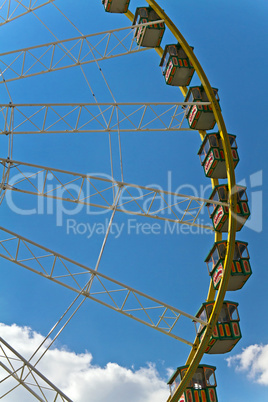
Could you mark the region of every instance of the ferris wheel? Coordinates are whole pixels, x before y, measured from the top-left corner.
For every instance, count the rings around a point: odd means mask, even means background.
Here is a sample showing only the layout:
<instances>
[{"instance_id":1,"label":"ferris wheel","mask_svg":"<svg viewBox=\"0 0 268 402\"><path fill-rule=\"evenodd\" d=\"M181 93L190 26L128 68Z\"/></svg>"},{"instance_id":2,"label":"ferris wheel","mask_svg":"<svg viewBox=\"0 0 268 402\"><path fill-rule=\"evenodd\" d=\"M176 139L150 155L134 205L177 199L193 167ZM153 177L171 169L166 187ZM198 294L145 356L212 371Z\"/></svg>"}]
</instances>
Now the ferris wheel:
<instances>
[{"instance_id":1,"label":"ferris wheel","mask_svg":"<svg viewBox=\"0 0 268 402\"><path fill-rule=\"evenodd\" d=\"M217 400L214 376L215 367L200 363L204 353L224 353L230 351L241 338L237 302L224 300L226 291L236 291L242 287L251 274L247 244L236 239L236 232L241 230L250 213L245 188L235 184L235 168L239 160L235 136L227 132L220 108L220 90L211 86L192 48L171 20L154 0L146 0L147 4L131 12L132 2L128 0L102 0L103 11L110 18L123 18L128 26L86 35L82 34L58 7L55 0L23 3L14 0L6 0L2 6L1 25L12 24L12 21L41 9L56 8L72 29L79 31L78 35L62 39L53 34L56 39L49 42L0 53L1 83L10 98L9 102L1 104L1 132L8 141L8 156L0 159L3 167L0 198L2 202L14 192L21 208L30 197L45 199L52 208L54 200L70 216L68 205L75 208L75 212L86 206L94 217L108 212L109 216L94 268L56 251L57 243L53 249L8 228L1 227L0 256L9 261L73 292L75 299L56 323L56 327L61 325L63 329L86 300L92 300L177 340L190 348L188 359L175 372L169 381L171 393L168 401ZM199 300L203 304L197 314L159 300L102 272L100 267L116 217L123 214L148 221L167 222L210 230L215 233L214 244L206 259L211 279L206 300ZM197 130L201 138L199 156L204 175L211 180L212 192L209 198L179 193L153 186L146 186L127 180L131 165L126 171L121 137L125 134L176 132ZM73 134L83 136L88 133L108 137L107 153L110 160L110 174L82 173L72 170L72 148L67 149L70 165L69 170L17 159L15 145L18 137L38 134L48 136ZM180 102L118 102L100 65L103 60L113 63L119 56L144 58L154 48L159 57L163 81L168 88L177 87L184 99ZM12 92L21 81L34 79L39 91L37 79L50 73L62 74L72 68L80 69L89 92L95 102L19 103L13 102ZM37 361L23 357L4 339L0 338L3 355L1 367L6 372L6 379L15 382L6 394L22 386L38 400L72 400L53 384L53 379L47 379L36 367L42 356ZM113 102L98 101L88 74L84 70L84 66L95 64ZM199 215L208 206L211 225L200 224ZM192 336L185 338L181 324L184 319L193 329ZM42 155L43 142L38 155L42 161L49 156L49 149ZM167 30L173 39L162 48ZM57 211L59 222L63 219L62 212ZM100 151L93 162L103 157ZM87 138L82 147L90 147ZM51 32L49 27L42 22L44 28ZM197 83L191 87L192 79Z\"/></svg>"}]
</instances>

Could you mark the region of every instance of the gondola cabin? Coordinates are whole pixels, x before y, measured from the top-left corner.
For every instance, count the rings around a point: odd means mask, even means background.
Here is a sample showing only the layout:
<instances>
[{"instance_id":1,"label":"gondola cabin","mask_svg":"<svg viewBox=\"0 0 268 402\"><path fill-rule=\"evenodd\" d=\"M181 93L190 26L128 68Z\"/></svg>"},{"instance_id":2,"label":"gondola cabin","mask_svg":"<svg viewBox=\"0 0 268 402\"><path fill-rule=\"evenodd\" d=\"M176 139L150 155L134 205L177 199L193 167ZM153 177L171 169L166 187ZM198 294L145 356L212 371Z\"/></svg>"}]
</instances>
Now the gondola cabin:
<instances>
[{"instance_id":1,"label":"gondola cabin","mask_svg":"<svg viewBox=\"0 0 268 402\"><path fill-rule=\"evenodd\" d=\"M225 159L222 142L219 133L207 133L198 152L199 157L204 170L205 176L213 178L222 179L227 178L226 164ZM234 166L235 168L239 160L237 150L236 137L235 135L228 134Z\"/></svg>"},{"instance_id":2,"label":"gondola cabin","mask_svg":"<svg viewBox=\"0 0 268 402\"><path fill-rule=\"evenodd\" d=\"M189 59L184 51L178 43L177 45L166 45L163 54L160 64L166 83L166 84L174 86L188 86L191 80L194 73L194 69Z\"/></svg>"},{"instance_id":3,"label":"gondola cabin","mask_svg":"<svg viewBox=\"0 0 268 402\"><path fill-rule=\"evenodd\" d=\"M247 247L248 243L239 241L236 241L234 255L232 263L231 270L230 278L228 284L227 291L234 291L242 288L252 273L250 264L249 259L250 259ZM227 241L218 241L220 242L215 242L207 257L205 261L207 265L210 276L211 276L213 285L216 290L218 290L223 273L224 261L226 253L227 247Z\"/></svg>"},{"instance_id":4,"label":"gondola cabin","mask_svg":"<svg viewBox=\"0 0 268 402\"><path fill-rule=\"evenodd\" d=\"M207 347L204 353L213 354L222 354L231 351L236 344L242 337L239 322L240 321L237 308L238 304L234 302L224 301L222 307L221 311L219 315L218 320L214 328ZM196 316L197 317L205 321L206 320L208 321L213 309L214 302L207 302L203 303ZM197 331L197 335L200 340L204 337L205 327L200 323Z\"/></svg>"},{"instance_id":5,"label":"gondola cabin","mask_svg":"<svg viewBox=\"0 0 268 402\"><path fill-rule=\"evenodd\" d=\"M220 205L213 202L213 201L227 203L229 198L228 193L228 185L216 185L213 190L209 198L212 202L206 204L208 208L210 218L212 219L214 230L220 232L227 232L229 224L228 220L229 214L229 207L225 205ZM242 230L241 229L248 218L250 214L248 205L248 201L246 191L246 187L236 186L237 202L237 212L236 219L237 217L236 231Z\"/></svg>"},{"instance_id":6,"label":"gondola cabin","mask_svg":"<svg viewBox=\"0 0 268 402\"><path fill-rule=\"evenodd\" d=\"M211 105L192 105L187 112L186 117L188 121L189 126L191 129L202 130L208 130L212 129L215 125L216 121L213 113ZM208 98L202 85L198 87L190 87L184 101L187 102L208 102ZM214 92L217 101L219 102L218 89L212 88Z\"/></svg>"},{"instance_id":7,"label":"gondola cabin","mask_svg":"<svg viewBox=\"0 0 268 402\"><path fill-rule=\"evenodd\" d=\"M133 22L133 25L149 23L151 21L155 21L155 23L145 26L137 27L135 33L136 40L138 45L145 47L158 47L160 46L165 29L165 26L164 22L156 22L161 19L154 10L150 7L138 7L136 11Z\"/></svg>"},{"instance_id":8,"label":"gondola cabin","mask_svg":"<svg viewBox=\"0 0 268 402\"><path fill-rule=\"evenodd\" d=\"M186 389L183 394L179 400L179 402L217 402L218 400L216 392L216 388L217 384L216 382L215 373L216 367L208 365L199 365L196 371ZM171 398L179 385L187 370L188 366L182 366L178 367L171 377L168 382L170 389Z\"/></svg>"},{"instance_id":9,"label":"gondola cabin","mask_svg":"<svg viewBox=\"0 0 268 402\"><path fill-rule=\"evenodd\" d=\"M105 11L113 13L127 13L130 1L131 0L102 0L102 4L104 5Z\"/></svg>"}]
</instances>

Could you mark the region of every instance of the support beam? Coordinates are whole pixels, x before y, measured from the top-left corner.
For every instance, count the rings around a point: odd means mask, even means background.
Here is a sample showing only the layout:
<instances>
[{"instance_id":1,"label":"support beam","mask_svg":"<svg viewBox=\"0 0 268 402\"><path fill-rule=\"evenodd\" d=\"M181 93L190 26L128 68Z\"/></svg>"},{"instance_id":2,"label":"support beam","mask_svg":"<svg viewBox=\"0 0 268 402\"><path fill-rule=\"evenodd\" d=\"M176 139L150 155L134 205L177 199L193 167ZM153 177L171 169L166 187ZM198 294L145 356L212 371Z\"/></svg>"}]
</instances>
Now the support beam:
<instances>
[{"instance_id":1,"label":"support beam","mask_svg":"<svg viewBox=\"0 0 268 402\"><path fill-rule=\"evenodd\" d=\"M135 38L133 36L133 26L121 28L88 35L84 35L63 40L25 48L0 54L0 68L2 72L0 80L0 84L22 79L64 69L87 64L98 61L105 60L138 52L147 51L149 48L143 48L137 45ZM150 23L140 24L140 26L145 26Z\"/></svg>"},{"instance_id":2,"label":"support beam","mask_svg":"<svg viewBox=\"0 0 268 402\"><path fill-rule=\"evenodd\" d=\"M207 214L201 219L204 207L206 203L211 202L211 200L170 191L165 191L160 188L156 188L138 185L114 180L108 175L99 176L87 174L83 174L12 160L0 158L0 162L4 167L5 172L8 172L8 182L0 184L1 191L11 191L54 199L58 202L58 207L62 207L62 202L85 205L87 208L87 215L97 214L97 209L101 209L109 211L115 210L130 215L161 220L210 230L214 230L211 225L206 225L202 223ZM114 207L115 195L121 191L120 197L116 206ZM228 206L226 202L214 201L213 204Z\"/></svg>"},{"instance_id":3,"label":"support beam","mask_svg":"<svg viewBox=\"0 0 268 402\"><path fill-rule=\"evenodd\" d=\"M194 331L194 323L197 322L206 325L206 322L198 318L179 309L162 302L118 281L112 279L84 265L70 259L4 228L0 226L0 257L12 262L19 266L39 275L101 304L124 315L191 346L193 342L182 337L181 333L185 324Z\"/></svg>"},{"instance_id":4,"label":"support beam","mask_svg":"<svg viewBox=\"0 0 268 402\"><path fill-rule=\"evenodd\" d=\"M0 379L0 387L1 389L0 398L6 396L19 386L23 387L38 400L42 402L49 401L62 401L71 402L73 401L61 391L39 371L0 336L0 367L8 374ZM5 381L14 384L9 387L9 391L3 391Z\"/></svg>"},{"instance_id":5,"label":"support beam","mask_svg":"<svg viewBox=\"0 0 268 402\"><path fill-rule=\"evenodd\" d=\"M50 4L56 0L46 0L42 1L34 0L3 0L0 9L0 26L17 19L44 6Z\"/></svg>"},{"instance_id":6,"label":"support beam","mask_svg":"<svg viewBox=\"0 0 268 402\"><path fill-rule=\"evenodd\" d=\"M183 125L188 107L192 105L202 106L211 104L207 102L129 102L127 103L78 103L52 104L0 104L0 134L33 134L86 133L119 132L157 132L181 131L198 132L189 128L187 124Z\"/></svg>"}]
</instances>

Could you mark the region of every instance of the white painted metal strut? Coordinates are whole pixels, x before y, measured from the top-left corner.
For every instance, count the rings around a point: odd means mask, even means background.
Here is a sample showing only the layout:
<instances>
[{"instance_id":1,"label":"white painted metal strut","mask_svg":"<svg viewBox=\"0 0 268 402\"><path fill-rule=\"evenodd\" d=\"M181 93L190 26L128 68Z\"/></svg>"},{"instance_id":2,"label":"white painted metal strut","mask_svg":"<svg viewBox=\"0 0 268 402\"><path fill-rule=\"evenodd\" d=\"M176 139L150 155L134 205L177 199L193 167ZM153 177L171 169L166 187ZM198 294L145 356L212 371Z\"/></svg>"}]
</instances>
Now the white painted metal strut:
<instances>
[{"instance_id":1,"label":"white painted metal strut","mask_svg":"<svg viewBox=\"0 0 268 402\"><path fill-rule=\"evenodd\" d=\"M5 191L11 191L34 195L91 207L86 209L88 214L95 214L97 208L109 211L115 210L121 212L131 215L149 218L213 230L212 226L201 224L198 219L206 203L211 203L211 200L200 197L182 194L177 192L167 191L149 186L143 186L114 180L108 175L98 175L83 174L12 160L0 158L0 163L4 165L5 170L9 170L9 181L0 185L1 189ZM230 204L218 201L213 201L214 204L225 206ZM114 194L118 194L120 190L120 197L115 205Z\"/></svg>"},{"instance_id":2,"label":"white painted metal strut","mask_svg":"<svg viewBox=\"0 0 268 402\"><path fill-rule=\"evenodd\" d=\"M14 263L56 283L99 303L135 320L191 346L192 342L181 337L177 333L180 329L178 324L180 318L183 317L189 320L189 324L195 322L206 325L206 322L194 316L160 301L109 277L40 245L2 227L0 227L0 256ZM94 280L90 291L83 290L87 284L91 282L94 276Z\"/></svg>"},{"instance_id":3,"label":"white painted metal strut","mask_svg":"<svg viewBox=\"0 0 268 402\"><path fill-rule=\"evenodd\" d=\"M120 132L144 132L159 131L163 132L170 131L187 130L193 132L194 130L182 126L185 119L187 108L192 105L202 106L211 104L207 102L116 102L111 103L60 103L56 104L52 103L48 104L0 104L0 134L9 134L12 128L13 134L39 134L78 133L114 132L118 134L118 128L120 125Z\"/></svg>"},{"instance_id":4,"label":"white painted metal strut","mask_svg":"<svg viewBox=\"0 0 268 402\"><path fill-rule=\"evenodd\" d=\"M42 1L38 0L3 0L0 9L0 26L12 21L40 8L51 3L56 0L46 0Z\"/></svg>"},{"instance_id":5,"label":"white painted metal strut","mask_svg":"<svg viewBox=\"0 0 268 402\"><path fill-rule=\"evenodd\" d=\"M7 381L13 384L8 391L4 391L2 386L2 394L0 394L0 398L4 397L19 386L22 386L38 400L42 402L59 401L66 401L71 402L73 401L61 391L39 371L32 365L29 362L1 337L0 338L0 367L8 374L5 376L0 378L0 385Z\"/></svg>"},{"instance_id":6,"label":"white painted metal strut","mask_svg":"<svg viewBox=\"0 0 268 402\"><path fill-rule=\"evenodd\" d=\"M59 41L50 42L46 44L24 48L18 50L2 53L0 55L0 68L2 72L1 76L0 83L8 82L64 69L87 64L94 62L113 58L130 54L149 50L150 48L140 47L133 36L133 26L122 28L87 35L83 35ZM148 23L136 25L135 27L150 25L152 22Z\"/></svg>"}]
</instances>

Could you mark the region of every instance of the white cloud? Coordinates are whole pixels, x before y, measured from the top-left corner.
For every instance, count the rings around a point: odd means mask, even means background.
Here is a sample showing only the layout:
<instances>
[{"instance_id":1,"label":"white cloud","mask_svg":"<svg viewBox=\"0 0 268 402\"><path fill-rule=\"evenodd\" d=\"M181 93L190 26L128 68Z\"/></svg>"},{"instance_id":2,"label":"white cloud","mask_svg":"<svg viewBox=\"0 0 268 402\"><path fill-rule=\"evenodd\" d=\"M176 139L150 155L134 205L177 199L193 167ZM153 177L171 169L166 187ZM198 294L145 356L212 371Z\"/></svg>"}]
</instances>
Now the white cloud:
<instances>
[{"instance_id":1,"label":"white cloud","mask_svg":"<svg viewBox=\"0 0 268 402\"><path fill-rule=\"evenodd\" d=\"M54 348L48 351L36 368L57 386L67 395L76 402L105 402L109 401L124 402L162 402L167 399L169 392L165 380L161 379L154 365L150 363L145 367L140 368L136 370L119 366L117 363L109 362L104 368L93 364L93 356L88 352L79 354L63 349ZM0 323L0 335L5 340L24 357L29 359L33 352L43 340L43 336L33 331L27 327L20 327L14 324L10 326ZM21 387L7 396L5 400L10 401L18 400L27 402L32 400L30 394ZM0 361L4 362L2 356ZM6 389L11 385L7 384ZM1 396L3 391L2 387Z\"/></svg>"},{"instance_id":2,"label":"white cloud","mask_svg":"<svg viewBox=\"0 0 268 402\"><path fill-rule=\"evenodd\" d=\"M256 345L251 345L244 349L243 349L242 353L231 357L227 358L228 366L235 366L236 371L242 371L247 372L248 378L249 378L258 383L264 385L268 385L268 345Z\"/></svg>"}]
</instances>

